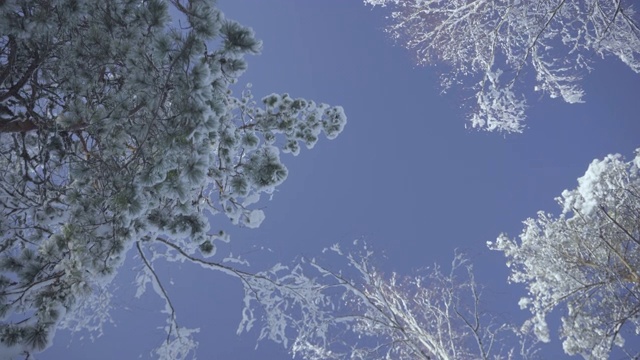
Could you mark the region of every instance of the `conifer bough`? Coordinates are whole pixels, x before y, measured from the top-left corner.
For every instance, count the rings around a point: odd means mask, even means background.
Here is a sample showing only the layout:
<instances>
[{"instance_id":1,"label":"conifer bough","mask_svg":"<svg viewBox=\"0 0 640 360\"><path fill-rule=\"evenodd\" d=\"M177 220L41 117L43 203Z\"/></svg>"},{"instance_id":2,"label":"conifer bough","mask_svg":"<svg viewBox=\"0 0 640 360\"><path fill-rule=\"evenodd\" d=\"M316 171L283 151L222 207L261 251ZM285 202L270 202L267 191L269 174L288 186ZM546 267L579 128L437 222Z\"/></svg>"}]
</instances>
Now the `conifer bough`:
<instances>
[{"instance_id":1,"label":"conifer bough","mask_svg":"<svg viewBox=\"0 0 640 360\"><path fill-rule=\"evenodd\" d=\"M322 134L333 140L347 123L343 109L275 93L255 102L248 88L237 97L228 89L247 67L243 55L258 53L261 47L252 30L224 17L211 0L124 0L102 1L76 0L12 0L0 2L0 206L0 355L30 354L49 347L57 327L98 332L109 317L109 285L129 250L139 253L141 272L138 279L140 293L148 282L167 303L167 337L156 351L159 358L176 359L188 357L197 345L189 336L196 331L179 327L171 301L153 267L154 259L186 260L242 278L252 275L205 258L215 255L217 240L228 240L227 233L215 231L211 216L224 214L237 226L258 227L265 214L253 206L263 193L269 193L286 179L287 169L280 160L280 152L299 153L301 143L311 149Z\"/></svg>"}]
</instances>

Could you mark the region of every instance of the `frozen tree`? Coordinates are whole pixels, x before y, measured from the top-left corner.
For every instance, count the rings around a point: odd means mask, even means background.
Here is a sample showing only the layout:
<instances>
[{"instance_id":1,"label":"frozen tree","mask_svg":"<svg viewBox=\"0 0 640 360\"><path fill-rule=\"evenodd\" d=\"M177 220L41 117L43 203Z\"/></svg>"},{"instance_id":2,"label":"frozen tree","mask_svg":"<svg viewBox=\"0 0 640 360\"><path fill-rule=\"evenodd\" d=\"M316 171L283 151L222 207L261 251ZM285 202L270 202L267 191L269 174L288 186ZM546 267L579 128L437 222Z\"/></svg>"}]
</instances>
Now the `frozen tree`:
<instances>
[{"instance_id":1,"label":"frozen tree","mask_svg":"<svg viewBox=\"0 0 640 360\"><path fill-rule=\"evenodd\" d=\"M187 357L196 345L188 336L196 330L179 328L171 302L153 268L155 259L186 260L241 276L224 264L204 261L215 254L217 240L228 241L227 234L216 231L211 219L216 215L227 216L233 224L257 228L265 215L253 207L263 193L271 193L288 175L280 159L280 151L298 154L301 143L311 149L322 134L331 140L341 132L347 120L342 109L274 93L256 102L247 88L238 98L228 89L248 66L242 56L259 52L261 45L252 30L224 17L212 0L9 0L0 2L0 199L0 354L38 352L49 346L57 327L98 331L108 318L109 285L130 249L139 255L142 270L138 280L141 292L148 282L167 301L167 339L158 351L160 357L175 359Z\"/></svg>"},{"instance_id":2,"label":"frozen tree","mask_svg":"<svg viewBox=\"0 0 640 360\"><path fill-rule=\"evenodd\" d=\"M481 288L476 284L471 266L464 256L457 254L452 263L451 272L445 273L437 265L422 275L403 277L396 274L385 275L372 264L373 254L365 245L362 252L347 255L335 244L330 250L345 266L342 271L332 270L315 260L302 261L290 269L281 265L261 274L260 282L264 285L264 278L272 279L272 286L254 286L257 292L246 291L244 318L238 331L250 331L254 326L262 324L259 337L282 343L289 348L293 356L309 359L494 359L526 358L535 353L533 346L525 341L513 327L498 321L481 308ZM249 281L246 286L252 288Z\"/></svg>"},{"instance_id":3,"label":"frozen tree","mask_svg":"<svg viewBox=\"0 0 640 360\"><path fill-rule=\"evenodd\" d=\"M374 6L392 6L390 24L386 30L391 37L416 53L418 64L431 64L444 63L448 68L442 77L442 86L445 91L454 85L467 84L475 90L475 105L470 116L471 127L492 131L521 132L525 118L526 102L522 91L518 89L524 74L530 70L535 76L535 90L543 92L553 98L559 97L569 103L582 102L583 92L580 83L584 75L591 70L594 57L615 56L637 73L640 73L640 20L633 9L633 1L621 0L552 0L546 1L500 0L363 0L367 4Z\"/></svg>"},{"instance_id":4,"label":"frozen tree","mask_svg":"<svg viewBox=\"0 0 640 360\"><path fill-rule=\"evenodd\" d=\"M632 358L639 356L637 347L640 329L640 151L633 161L625 162L620 155L610 155L601 160L594 160L574 190L565 190L558 200L563 212L557 217L540 211L536 219L529 219L524 222L525 228L517 241L502 234L497 241L489 244L492 249L504 252L511 270L510 281L525 284L529 294L521 299L520 306L532 312L532 317L524 326L533 330L540 340L549 341L550 337L546 316L554 310L561 309L562 322L559 334L566 354L580 354L586 359L606 359L614 346L618 346Z\"/></svg>"}]
</instances>

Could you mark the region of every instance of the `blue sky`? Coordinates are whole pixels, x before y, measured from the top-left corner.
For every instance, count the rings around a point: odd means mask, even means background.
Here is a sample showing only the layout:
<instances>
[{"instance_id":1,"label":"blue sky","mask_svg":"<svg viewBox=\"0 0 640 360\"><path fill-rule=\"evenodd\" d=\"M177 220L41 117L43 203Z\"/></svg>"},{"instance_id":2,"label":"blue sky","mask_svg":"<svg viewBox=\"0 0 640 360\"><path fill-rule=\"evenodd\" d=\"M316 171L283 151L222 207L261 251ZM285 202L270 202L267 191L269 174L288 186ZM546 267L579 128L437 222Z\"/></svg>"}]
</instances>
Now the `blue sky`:
<instances>
[{"instance_id":1,"label":"blue sky","mask_svg":"<svg viewBox=\"0 0 640 360\"><path fill-rule=\"evenodd\" d=\"M263 55L248 58L249 68L238 84L252 83L256 98L276 92L344 107L349 120L344 132L334 141L321 140L313 151L302 151L298 158L282 155L290 175L270 202L261 203L268 218L258 230L233 229L223 217L216 218L212 228L219 226L233 234L228 251L245 254L258 270L278 261L288 262L300 255L314 256L332 243L349 243L356 238L366 240L379 254L382 269L407 274L436 262L448 266L455 248L464 249L474 262L478 281L486 286L486 306L507 319L521 321L528 315L516 306L523 288L506 284L507 271L502 254L489 251L484 244L504 231L516 237L522 228L521 221L541 210L557 213L559 209L554 200L563 189L575 187L590 162L609 153L620 153L630 158L638 145L640 77L614 59L600 60L584 82L586 104L570 105L546 98L531 97L525 134L504 136L465 129L466 110L461 107L468 93L455 90L441 96L435 69L413 66L413 54L390 41L382 31L386 22L384 10L365 7L360 0L219 0L219 6L227 16L253 28L264 44ZM254 351L257 333L236 336L243 296L240 284L234 279L185 264L171 264L159 270L161 276L175 283L168 288L178 310L178 320L187 327L200 327L198 359L287 359L285 350L265 341ZM140 300L135 300L131 274L122 268L115 304L114 319L116 327L107 326L104 336L92 342L59 331L54 346L41 355L39 359L120 359L149 358L149 352L163 339L161 301L152 293ZM561 342L556 340L544 348L549 356L561 354ZM272 251L255 250L262 245Z\"/></svg>"}]
</instances>

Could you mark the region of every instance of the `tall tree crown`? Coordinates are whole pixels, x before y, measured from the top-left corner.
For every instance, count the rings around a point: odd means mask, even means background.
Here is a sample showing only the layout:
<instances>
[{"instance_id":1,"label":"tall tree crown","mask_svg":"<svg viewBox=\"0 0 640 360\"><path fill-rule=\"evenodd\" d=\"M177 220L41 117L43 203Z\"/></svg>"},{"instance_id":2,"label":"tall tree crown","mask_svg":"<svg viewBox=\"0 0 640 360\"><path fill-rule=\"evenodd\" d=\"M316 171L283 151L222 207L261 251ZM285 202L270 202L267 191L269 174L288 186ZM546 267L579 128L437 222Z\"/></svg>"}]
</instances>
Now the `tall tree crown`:
<instances>
[{"instance_id":1,"label":"tall tree crown","mask_svg":"<svg viewBox=\"0 0 640 360\"><path fill-rule=\"evenodd\" d=\"M227 234L212 229L211 216L224 213L235 225L258 227L265 216L261 210L252 208L262 194L271 192L287 177L287 169L280 160L280 151L299 154L300 143L311 149L323 133L332 140L341 132L346 121L343 109L274 93L257 102L248 89L236 98L229 89L246 68L245 55L259 53L262 43L255 38L252 30L228 19L208 0L121 0L111 1L67 0L45 1L9 0L0 5L0 169L0 326L0 344L17 352L40 351L49 345L57 325L93 327L105 320L103 311L94 312L90 322L82 318L92 313L86 307L112 279L128 251L135 245L151 275L153 260L161 256L158 245L175 254L209 256L215 254L215 240L227 240ZM168 338L177 336L170 325ZM147 263L144 251L153 251Z\"/></svg>"},{"instance_id":2,"label":"tall tree crown","mask_svg":"<svg viewBox=\"0 0 640 360\"><path fill-rule=\"evenodd\" d=\"M533 89L570 103L583 102L584 91L579 83L592 68L595 57L615 56L636 73L640 73L640 21L631 1L619 0L580 0L576 1L556 0L549 1L495 0L363 0L366 4L377 6L392 6L390 24L386 29L392 38L416 53L418 64L432 64L443 63L449 67L441 77L444 91L455 85L470 86L475 92L475 102L469 118L472 127L490 131L519 132L523 131L527 104L521 84L527 71L531 71L535 77Z\"/></svg>"},{"instance_id":3,"label":"tall tree crown","mask_svg":"<svg viewBox=\"0 0 640 360\"><path fill-rule=\"evenodd\" d=\"M549 341L551 337L545 317L555 309L563 309L560 337L567 354L579 354L588 359L607 359L615 344L625 350L625 338L630 338L629 343L637 342L640 331L640 225L640 151L634 160L625 162L620 155L610 155L601 160L594 160L583 177L578 178L578 188L564 191L558 201L563 210L558 217L539 211L538 217L524 221L525 227L518 240L502 235L494 242L489 244L490 248L504 252L511 270L510 281L527 285L528 295L520 301L521 308L530 310L533 316L525 325L533 330L540 340ZM629 358L635 358L638 354L629 353Z\"/></svg>"}]
</instances>

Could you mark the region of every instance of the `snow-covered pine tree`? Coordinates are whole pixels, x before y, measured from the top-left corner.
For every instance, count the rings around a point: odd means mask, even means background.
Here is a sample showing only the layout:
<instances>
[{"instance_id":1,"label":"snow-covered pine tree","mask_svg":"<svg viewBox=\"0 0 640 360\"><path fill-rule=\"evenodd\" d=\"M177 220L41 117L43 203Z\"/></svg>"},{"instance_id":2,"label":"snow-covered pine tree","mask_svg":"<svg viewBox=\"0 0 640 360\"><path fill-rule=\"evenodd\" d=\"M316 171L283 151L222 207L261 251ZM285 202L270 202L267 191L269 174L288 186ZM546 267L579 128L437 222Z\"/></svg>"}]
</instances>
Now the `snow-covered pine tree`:
<instances>
[{"instance_id":1,"label":"snow-covered pine tree","mask_svg":"<svg viewBox=\"0 0 640 360\"><path fill-rule=\"evenodd\" d=\"M215 253L215 240L228 237L213 230L209 216L223 214L239 225L257 228L264 217L263 211L250 208L264 192L270 192L287 177L287 170L280 160L280 151L298 154L300 142L311 149L323 132L330 140L338 135L347 121L342 109L274 93L257 103L248 90L235 98L229 88L246 68L245 55L258 53L261 45L250 29L224 17L212 0L123 0L103 1L81 0L12 0L0 2L0 204L0 345L5 353L40 352L50 344L57 326L98 330L107 317L109 292L97 291L109 284L130 249L138 252L143 263L142 286L148 280L163 289L153 270L153 260L164 256L199 261ZM188 341L189 329L177 329L174 313L170 311L167 340L157 354L173 359L187 356L196 344ZM210 266L238 276L243 274L218 263ZM167 294L159 291L170 306Z\"/></svg>"}]
</instances>

